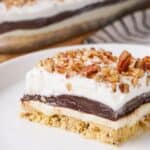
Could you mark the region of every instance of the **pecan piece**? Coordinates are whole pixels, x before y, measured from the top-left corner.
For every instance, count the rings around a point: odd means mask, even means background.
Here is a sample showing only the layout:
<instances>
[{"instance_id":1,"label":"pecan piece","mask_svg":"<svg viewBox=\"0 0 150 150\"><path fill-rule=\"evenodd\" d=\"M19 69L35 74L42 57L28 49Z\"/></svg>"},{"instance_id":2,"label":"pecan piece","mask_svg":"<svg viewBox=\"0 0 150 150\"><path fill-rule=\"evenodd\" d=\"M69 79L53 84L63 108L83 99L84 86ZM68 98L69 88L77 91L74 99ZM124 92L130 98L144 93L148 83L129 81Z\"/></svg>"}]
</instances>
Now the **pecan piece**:
<instances>
[{"instance_id":1,"label":"pecan piece","mask_svg":"<svg viewBox=\"0 0 150 150\"><path fill-rule=\"evenodd\" d=\"M129 85L126 83L120 83L119 86L120 91L123 93L128 93L129 91Z\"/></svg>"},{"instance_id":2,"label":"pecan piece","mask_svg":"<svg viewBox=\"0 0 150 150\"><path fill-rule=\"evenodd\" d=\"M116 92L117 88L117 86L114 82L113 84L111 84L112 91L115 92Z\"/></svg>"},{"instance_id":3,"label":"pecan piece","mask_svg":"<svg viewBox=\"0 0 150 150\"><path fill-rule=\"evenodd\" d=\"M45 60L41 60L37 65L38 67L42 67L43 68L49 72L53 72L54 70L54 64L55 66L53 59L52 58L48 58Z\"/></svg>"},{"instance_id":4,"label":"pecan piece","mask_svg":"<svg viewBox=\"0 0 150 150\"><path fill-rule=\"evenodd\" d=\"M67 90L70 91L72 90L72 84L71 83L67 83L66 86Z\"/></svg>"},{"instance_id":5,"label":"pecan piece","mask_svg":"<svg viewBox=\"0 0 150 150\"><path fill-rule=\"evenodd\" d=\"M90 65L83 67L82 71L81 69L81 73L83 76L87 76L88 77L98 72L100 68L100 67L94 64L93 64L91 65Z\"/></svg>"},{"instance_id":6,"label":"pecan piece","mask_svg":"<svg viewBox=\"0 0 150 150\"><path fill-rule=\"evenodd\" d=\"M146 71L150 70L150 56L147 56L143 58L144 68L145 72Z\"/></svg>"},{"instance_id":7,"label":"pecan piece","mask_svg":"<svg viewBox=\"0 0 150 150\"><path fill-rule=\"evenodd\" d=\"M144 70L138 68L134 68L130 70L129 69L129 74L134 77L136 78L140 78L144 76Z\"/></svg>"},{"instance_id":8,"label":"pecan piece","mask_svg":"<svg viewBox=\"0 0 150 150\"><path fill-rule=\"evenodd\" d=\"M111 61L114 62L116 60L115 56L112 55L112 52L106 51L104 51L104 55Z\"/></svg>"},{"instance_id":9,"label":"pecan piece","mask_svg":"<svg viewBox=\"0 0 150 150\"><path fill-rule=\"evenodd\" d=\"M82 68L83 64L82 66L82 63L78 62L74 62L71 66L71 69L76 72L80 72Z\"/></svg>"},{"instance_id":10,"label":"pecan piece","mask_svg":"<svg viewBox=\"0 0 150 150\"><path fill-rule=\"evenodd\" d=\"M138 82L138 78L132 78L131 82L134 87L137 86Z\"/></svg>"},{"instance_id":11,"label":"pecan piece","mask_svg":"<svg viewBox=\"0 0 150 150\"><path fill-rule=\"evenodd\" d=\"M63 66L56 65L55 67L55 71L62 74L65 73L66 68Z\"/></svg>"},{"instance_id":12,"label":"pecan piece","mask_svg":"<svg viewBox=\"0 0 150 150\"><path fill-rule=\"evenodd\" d=\"M135 68L138 68L143 69L143 64L144 66L143 61L143 60L138 58L136 61L135 66Z\"/></svg>"},{"instance_id":13,"label":"pecan piece","mask_svg":"<svg viewBox=\"0 0 150 150\"><path fill-rule=\"evenodd\" d=\"M123 51L119 57L119 60L117 65L117 69L119 73L124 72L128 70L128 67L130 63L131 58L131 54L127 51Z\"/></svg>"},{"instance_id":14,"label":"pecan piece","mask_svg":"<svg viewBox=\"0 0 150 150\"><path fill-rule=\"evenodd\" d=\"M146 81L146 85L149 86L150 84L150 75L148 75Z\"/></svg>"}]
</instances>

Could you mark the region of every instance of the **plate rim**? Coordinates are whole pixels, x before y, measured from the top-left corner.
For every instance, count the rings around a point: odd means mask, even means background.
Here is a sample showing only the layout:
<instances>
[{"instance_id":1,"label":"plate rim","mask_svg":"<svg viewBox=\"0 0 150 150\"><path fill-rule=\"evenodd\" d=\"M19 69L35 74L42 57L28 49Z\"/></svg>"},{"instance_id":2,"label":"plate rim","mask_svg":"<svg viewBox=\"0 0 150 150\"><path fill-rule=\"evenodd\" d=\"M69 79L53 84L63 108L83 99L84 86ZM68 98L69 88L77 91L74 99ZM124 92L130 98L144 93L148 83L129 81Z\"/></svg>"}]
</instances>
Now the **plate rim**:
<instances>
[{"instance_id":1,"label":"plate rim","mask_svg":"<svg viewBox=\"0 0 150 150\"><path fill-rule=\"evenodd\" d=\"M55 48L49 48L42 51L35 52L23 55L24 56L20 56L16 58L5 62L1 64L0 65L0 71L4 69L6 67L4 66L9 67L11 67L9 66L13 63L17 64L15 63L20 63L20 60L21 62L23 57L24 61L23 59L24 62L27 57L27 60L29 56L30 57L43 54L52 51L50 50L54 50L59 51L61 49L65 49L63 50L72 48L87 47L98 47L96 46L102 47L107 45L107 46L111 48L111 46L117 45L118 47L118 49L122 49L123 47L131 47L131 49L136 47L140 47L142 48L146 47L147 49L149 48L150 50L150 46L141 45L133 44L122 44L114 43L112 44L89 44L83 45L67 46ZM100 143L100 145L99 147L102 148L104 147L104 149L107 149L107 143L105 148L105 145L101 145L103 143ZM126 147L123 147L123 149L126 149ZM110 148L110 149L114 149L112 148L114 147ZM0 81L2 80L1 78ZM97 146L96 147L98 150ZM121 46L122 48L120 48ZM110 146L109 144L108 146ZM127 147L128 149L128 146Z\"/></svg>"}]
</instances>

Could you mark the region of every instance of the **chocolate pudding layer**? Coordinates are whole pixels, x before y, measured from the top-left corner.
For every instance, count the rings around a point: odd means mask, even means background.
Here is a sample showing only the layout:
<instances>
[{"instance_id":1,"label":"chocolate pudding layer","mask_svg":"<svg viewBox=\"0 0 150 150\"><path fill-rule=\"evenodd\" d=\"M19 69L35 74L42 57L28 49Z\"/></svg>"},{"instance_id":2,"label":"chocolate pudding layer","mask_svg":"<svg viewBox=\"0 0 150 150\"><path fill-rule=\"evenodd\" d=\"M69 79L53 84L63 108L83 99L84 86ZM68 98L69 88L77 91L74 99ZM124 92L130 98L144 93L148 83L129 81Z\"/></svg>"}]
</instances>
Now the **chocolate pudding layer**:
<instances>
[{"instance_id":1,"label":"chocolate pudding layer","mask_svg":"<svg viewBox=\"0 0 150 150\"><path fill-rule=\"evenodd\" d=\"M22 97L22 102L27 101L38 101L54 106L67 108L82 112L94 115L105 118L115 121L130 114L132 112L138 108L142 105L148 103L150 103L150 92L149 92L138 96L131 100L127 103L121 108L117 111L115 111L108 106L99 102L83 97L76 96L70 95L63 95L47 97L38 95L24 95L23 99Z\"/></svg>"}]
</instances>

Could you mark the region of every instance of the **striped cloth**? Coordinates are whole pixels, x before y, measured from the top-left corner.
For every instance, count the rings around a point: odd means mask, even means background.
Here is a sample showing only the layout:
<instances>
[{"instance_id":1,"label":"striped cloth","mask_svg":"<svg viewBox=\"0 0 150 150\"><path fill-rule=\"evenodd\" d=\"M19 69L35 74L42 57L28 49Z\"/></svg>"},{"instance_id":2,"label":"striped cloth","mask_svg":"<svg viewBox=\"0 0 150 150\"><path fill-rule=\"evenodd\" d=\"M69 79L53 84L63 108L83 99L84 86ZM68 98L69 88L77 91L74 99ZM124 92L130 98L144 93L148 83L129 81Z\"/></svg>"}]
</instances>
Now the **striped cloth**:
<instances>
[{"instance_id":1,"label":"striped cloth","mask_svg":"<svg viewBox=\"0 0 150 150\"><path fill-rule=\"evenodd\" d=\"M85 42L86 43L110 43L114 42L121 43L132 43L145 44L149 44L150 46L150 8L144 10L138 11L117 20L111 24L106 26L102 29L101 29L93 35L88 38Z\"/></svg>"}]
</instances>

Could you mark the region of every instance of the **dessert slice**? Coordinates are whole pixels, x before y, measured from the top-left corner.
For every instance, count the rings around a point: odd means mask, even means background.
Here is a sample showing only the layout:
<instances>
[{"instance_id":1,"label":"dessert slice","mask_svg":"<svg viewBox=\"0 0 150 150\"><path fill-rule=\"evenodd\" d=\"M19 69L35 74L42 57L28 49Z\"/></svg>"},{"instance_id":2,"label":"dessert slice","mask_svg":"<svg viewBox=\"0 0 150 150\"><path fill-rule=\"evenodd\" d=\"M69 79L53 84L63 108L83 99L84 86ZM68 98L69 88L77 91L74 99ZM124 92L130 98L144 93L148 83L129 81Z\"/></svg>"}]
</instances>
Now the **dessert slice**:
<instances>
[{"instance_id":1,"label":"dessert slice","mask_svg":"<svg viewBox=\"0 0 150 150\"><path fill-rule=\"evenodd\" d=\"M115 56L110 52L100 49L91 48L89 49L81 49L68 51L59 53L50 58L41 61L37 66L27 73L26 82L25 94L21 100L21 103L23 107L22 117L26 118L32 121L40 122L46 125L63 128L70 131L76 132L86 137L97 139L110 144L119 144L129 139L130 137L138 135L142 131L147 131L150 127L150 61L150 57L146 56L143 58L136 58L127 51L122 52L119 57Z\"/></svg>"},{"instance_id":2,"label":"dessert slice","mask_svg":"<svg viewBox=\"0 0 150 150\"><path fill-rule=\"evenodd\" d=\"M61 41L90 30L94 30L107 23L114 20L114 19L132 11L142 8L144 6L149 7L148 0L140 1L142 0L132 0L134 1L128 0L0 0L0 52L2 53L19 52L35 50L48 46L55 42Z\"/></svg>"}]
</instances>

